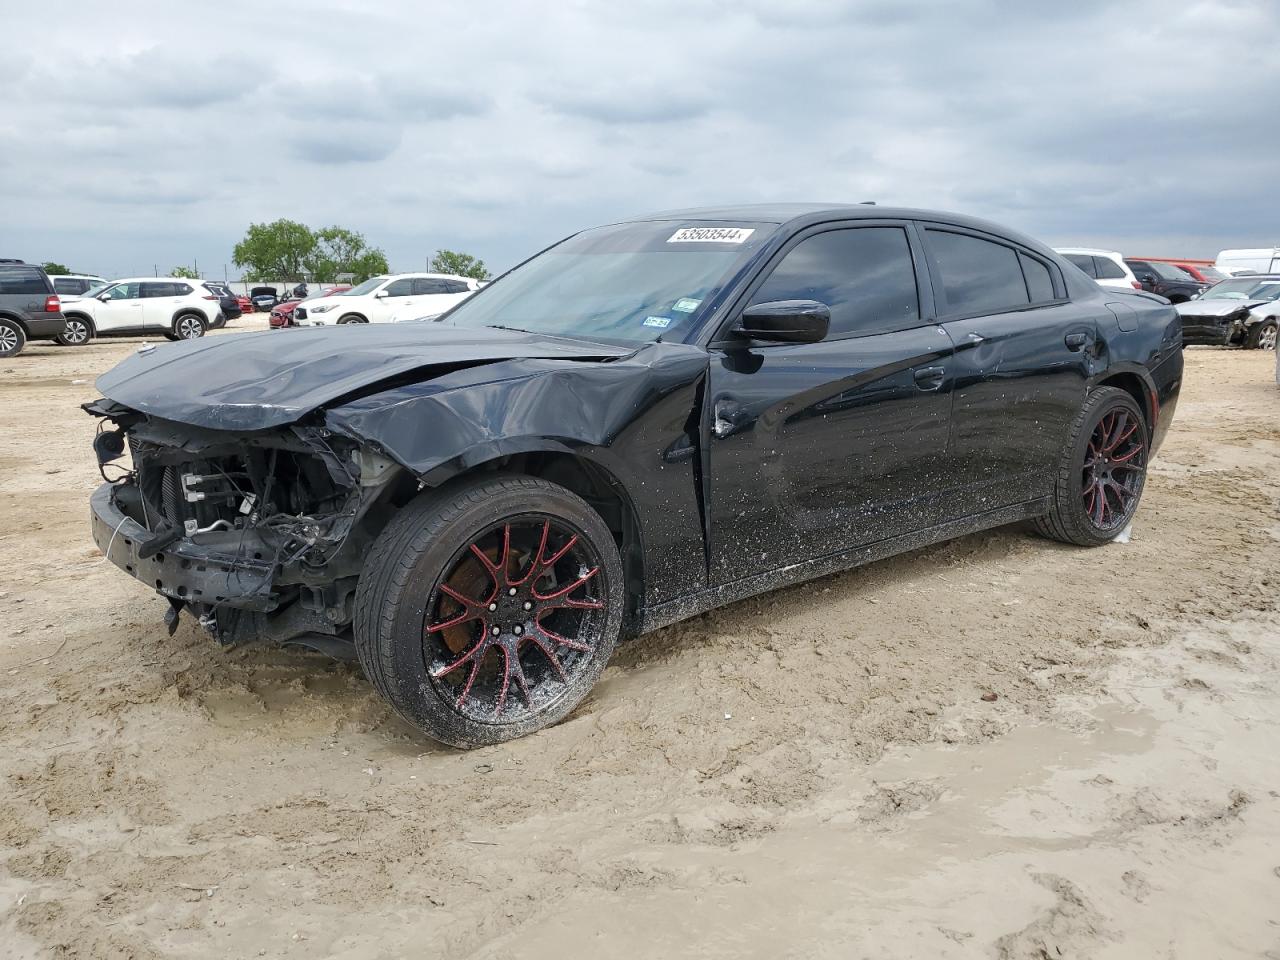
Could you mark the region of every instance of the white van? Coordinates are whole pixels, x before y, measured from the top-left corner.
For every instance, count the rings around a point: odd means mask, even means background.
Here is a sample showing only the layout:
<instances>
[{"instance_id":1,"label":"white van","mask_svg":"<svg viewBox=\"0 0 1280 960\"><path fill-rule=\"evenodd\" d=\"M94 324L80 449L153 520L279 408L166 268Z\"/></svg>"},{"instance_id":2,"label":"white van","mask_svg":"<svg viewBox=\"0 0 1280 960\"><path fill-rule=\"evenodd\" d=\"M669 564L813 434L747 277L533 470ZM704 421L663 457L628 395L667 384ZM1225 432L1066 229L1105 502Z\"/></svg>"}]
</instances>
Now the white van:
<instances>
[{"instance_id":1,"label":"white van","mask_svg":"<svg viewBox=\"0 0 1280 960\"><path fill-rule=\"evenodd\" d=\"M1216 269L1230 277L1241 273L1266 274L1280 273L1280 248L1257 248L1248 249L1223 250L1217 256L1215 263Z\"/></svg>"}]
</instances>

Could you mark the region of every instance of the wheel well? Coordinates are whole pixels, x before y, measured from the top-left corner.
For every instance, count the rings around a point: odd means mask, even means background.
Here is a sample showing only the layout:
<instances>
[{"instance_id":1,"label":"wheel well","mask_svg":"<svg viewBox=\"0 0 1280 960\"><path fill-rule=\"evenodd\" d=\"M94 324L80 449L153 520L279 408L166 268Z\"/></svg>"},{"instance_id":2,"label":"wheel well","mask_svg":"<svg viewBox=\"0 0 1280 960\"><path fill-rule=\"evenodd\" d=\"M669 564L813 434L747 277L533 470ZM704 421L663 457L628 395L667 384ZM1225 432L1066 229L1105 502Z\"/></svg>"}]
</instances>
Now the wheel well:
<instances>
[{"instance_id":1,"label":"wheel well","mask_svg":"<svg viewBox=\"0 0 1280 960\"><path fill-rule=\"evenodd\" d=\"M367 317L358 311L349 311L342 314L339 318L339 322L349 317L358 317L363 322L368 322Z\"/></svg>"},{"instance_id":2,"label":"wheel well","mask_svg":"<svg viewBox=\"0 0 1280 960\"><path fill-rule=\"evenodd\" d=\"M1099 382L1095 387L1109 386L1124 390L1131 395L1144 415L1148 428L1152 426L1153 418L1152 401L1149 395L1144 382L1136 373L1119 373L1110 376Z\"/></svg>"},{"instance_id":3,"label":"wheel well","mask_svg":"<svg viewBox=\"0 0 1280 960\"><path fill-rule=\"evenodd\" d=\"M18 326L21 330L24 336L28 335L28 330L26 324L20 316L7 313L0 313L0 320L6 320Z\"/></svg>"},{"instance_id":4,"label":"wheel well","mask_svg":"<svg viewBox=\"0 0 1280 960\"><path fill-rule=\"evenodd\" d=\"M607 471L595 463L567 453L534 452L505 457L479 465L449 481L450 485L473 479L481 474L496 472L520 474L539 478L566 488L584 499L602 518L612 534L623 565L628 597L627 619L634 613L644 593L644 561L638 521L634 507L621 484Z\"/></svg>"}]
</instances>

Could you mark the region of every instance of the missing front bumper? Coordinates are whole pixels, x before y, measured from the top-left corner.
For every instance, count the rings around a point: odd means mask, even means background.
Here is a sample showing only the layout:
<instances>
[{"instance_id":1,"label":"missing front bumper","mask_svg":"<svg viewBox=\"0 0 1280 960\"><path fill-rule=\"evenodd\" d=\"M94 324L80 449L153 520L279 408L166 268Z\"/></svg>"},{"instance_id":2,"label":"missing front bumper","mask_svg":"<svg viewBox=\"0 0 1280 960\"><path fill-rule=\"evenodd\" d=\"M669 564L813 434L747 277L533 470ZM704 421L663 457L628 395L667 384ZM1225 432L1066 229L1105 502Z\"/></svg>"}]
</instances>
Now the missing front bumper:
<instances>
[{"instance_id":1,"label":"missing front bumper","mask_svg":"<svg viewBox=\"0 0 1280 960\"><path fill-rule=\"evenodd\" d=\"M115 502L116 485L108 483L100 485L91 498L91 528L94 541L112 563L167 598L193 604L222 605L245 610L268 612L278 607L279 599L273 588L273 564L203 547L188 540L175 541L153 556L140 557L140 551L153 534L121 510Z\"/></svg>"}]
</instances>

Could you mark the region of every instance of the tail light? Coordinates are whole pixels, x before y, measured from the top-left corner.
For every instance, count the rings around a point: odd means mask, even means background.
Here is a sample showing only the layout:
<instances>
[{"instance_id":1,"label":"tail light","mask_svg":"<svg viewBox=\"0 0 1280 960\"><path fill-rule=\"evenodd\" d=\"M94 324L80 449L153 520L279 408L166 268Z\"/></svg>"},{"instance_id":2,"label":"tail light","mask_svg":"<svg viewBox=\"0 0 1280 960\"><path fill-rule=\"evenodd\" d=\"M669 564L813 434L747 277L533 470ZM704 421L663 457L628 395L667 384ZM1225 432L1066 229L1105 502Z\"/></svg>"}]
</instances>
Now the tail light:
<instances>
[{"instance_id":1,"label":"tail light","mask_svg":"<svg viewBox=\"0 0 1280 960\"><path fill-rule=\"evenodd\" d=\"M50 313L58 313L61 309L60 298L56 295L48 295L45 300L44 311Z\"/></svg>"},{"instance_id":2,"label":"tail light","mask_svg":"<svg viewBox=\"0 0 1280 960\"><path fill-rule=\"evenodd\" d=\"M219 299L217 296L209 294L211 295L205 295L201 298L210 301L215 301Z\"/></svg>"},{"instance_id":3,"label":"tail light","mask_svg":"<svg viewBox=\"0 0 1280 960\"><path fill-rule=\"evenodd\" d=\"M1133 288L1137 290L1142 290L1143 288L1139 282L1135 281L1131 281Z\"/></svg>"}]
</instances>

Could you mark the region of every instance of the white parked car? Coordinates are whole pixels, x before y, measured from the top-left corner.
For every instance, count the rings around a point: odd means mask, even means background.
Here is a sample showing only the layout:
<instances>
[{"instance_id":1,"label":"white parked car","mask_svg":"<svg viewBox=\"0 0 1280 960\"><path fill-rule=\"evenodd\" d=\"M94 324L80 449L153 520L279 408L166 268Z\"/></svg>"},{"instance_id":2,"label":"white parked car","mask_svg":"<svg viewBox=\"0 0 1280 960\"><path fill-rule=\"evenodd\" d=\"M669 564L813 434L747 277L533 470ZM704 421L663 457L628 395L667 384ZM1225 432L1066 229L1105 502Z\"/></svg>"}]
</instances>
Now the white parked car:
<instances>
[{"instance_id":1,"label":"white parked car","mask_svg":"<svg viewBox=\"0 0 1280 960\"><path fill-rule=\"evenodd\" d=\"M1056 251L1103 287L1114 289L1130 291L1143 289L1119 252L1089 248L1055 248Z\"/></svg>"},{"instance_id":2,"label":"white parked car","mask_svg":"<svg viewBox=\"0 0 1280 960\"><path fill-rule=\"evenodd\" d=\"M394 322L442 313L468 297L480 287L480 281L465 277L430 273L410 273L374 277L338 295L305 302L294 309L293 317L295 326L316 326L334 324Z\"/></svg>"},{"instance_id":3,"label":"white parked car","mask_svg":"<svg viewBox=\"0 0 1280 960\"><path fill-rule=\"evenodd\" d=\"M1215 261L1215 268L1230 277L1244 273L1263 275L1280 273L1280 248L1257 248L1253 249L1236 249L1220 251Z\"/></svg>"},{"instance_id":4,"label":"white parked car","mask_svg":"<svg viewBox=\"0 0 1280 960\"><path fill-rule=\"evenodd\" d=\"M98 336L120 336L160 334L172 340L201 338L208 328L216 324L220 315L219 299L197 281L175 278L145 277L113 281L100 288L90 288L87 295L63 304L63 313L66 320L66 331L58 342L68 345L81 345Z\"/></svg>"},{"instance_id":5,"label":"white parked car","mask_svg":"<svg viewBox=\"0 0 1280 960\"><path fill-rule=\"evenodd\" d=\"M64 301L79 297L92 287L108 283L104 278L88 275L50 275L50 279L53 283L55 291Z\"/></svg>"}]
</instances>

